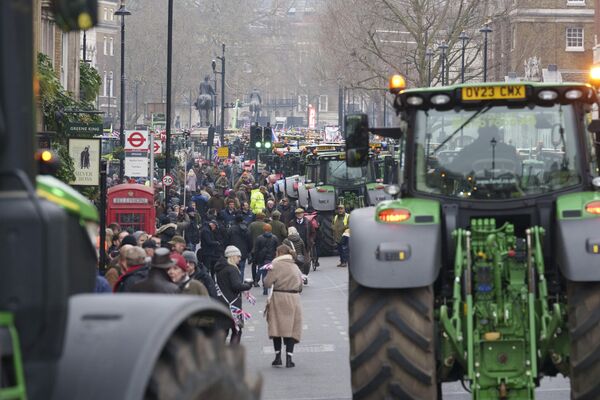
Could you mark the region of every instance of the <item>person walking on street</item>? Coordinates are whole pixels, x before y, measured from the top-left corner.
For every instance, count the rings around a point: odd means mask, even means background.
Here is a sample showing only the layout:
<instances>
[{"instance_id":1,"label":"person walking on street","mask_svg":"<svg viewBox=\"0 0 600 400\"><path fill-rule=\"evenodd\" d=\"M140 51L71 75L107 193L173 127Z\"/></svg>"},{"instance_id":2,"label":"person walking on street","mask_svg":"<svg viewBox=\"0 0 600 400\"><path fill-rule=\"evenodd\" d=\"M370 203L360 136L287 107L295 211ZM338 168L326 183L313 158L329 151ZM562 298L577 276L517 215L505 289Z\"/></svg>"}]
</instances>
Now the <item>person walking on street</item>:
<instances>
[{"instance_id":1,"label":"person walking on street","mask_svg":"<svg viewBox=\"0 0 600 400\"><path fill-rule=\"evenodd\" d=\"M302 290L301 273L291 254L291 249L287 246L283 245L278 247L276 253L277 257L272 261L272 268L268 273L264 281L265 286L273 288L272 297L267 301L266 315L268 327L268 335L273 341L275 353L275 358L271 365L278 366L282 365L281 353L283 340L286 347L286 369L296 366L292 361L294 345L301 341L302 325L302 310L299 294Z\"/></svg>"},{"instance_id":2,"label":"person walking on street","mask_svg":"<svg viewBox=\"0 0 600 400\"><path fill-rule=\"evenodd\" d=\"M187 268L188 275L193 279L197 280L203 284L208 291L209 295L213 298L217 298L217 294L214 281L205 267L201 264L199 264L196 254L192 251L185 251L183 254L184 259L186 260Z\"/></svg>"},{"instance_id":3,"label":"person walking on street","mask_svg":"<svg viewBox=\"0 0 600 400\"><path fill-rule=\"evenodd\" d=\"M216 231L218 224L215 220L211 220L206 224L201 233L201 249L197 251L201 253L202 257L197 257L202 259L204 263L207 267L212 277L214 278L214 265L220 257L221 251L221 244L216 237Z\"/></svg>"},{"instance_id":4,"label":"person walking on street","mask_svg":"<svg viewBox=\"0 0 600 400\"><path fill-rule=\"evenodd\" d=\"M204 296L209 296L209 293L206 287L199 281L189 277L188 272L187 263L184 257L178 253L171 253L170 258L176 264L168 269L168 274L172 282L176 284L180 289L182 294L186 294Z\"/></svg>"},{"instance_id":5,"label":"person walking on street","mask_svg":"<svg viewBox=\"0 0 600 400\"><path fill-rule=\"evenodd\" d=\"M281 241L288 236L288 231L286 225L280 221L281 213L276 209L272 214L270 223L273 229L272 231L275 236Z\"/></svg>"},{"instance_id":6,"label":"person walking on street","mask_svg":"<svg viewBox=\"0 0 600 400\"><path fill-rule=\"evenodd\" d=\"M170 257L170 251L165 248L160 248L156 250L151 262L148 277L135 284L131 288L131 292L153 293L176 294L181 293L180 288L171 281L167 271L175 264Z\"/></svg>"},{"instance_id":7,"label":"person walking on street","mask_svg":"<svg viewBox=\"0 0 600 400\"><path fill-rule=\"evenodd\" d=\"M253 251L254 257L257 267L260 268L269 263L275 258L276 250L280 243L277 237L272 234L272 227L266 223L263 228L265 232L255 240ZM265 271L264 269L260 269L259 276L264 280ZM263 295L267 295L267 288L263 283Z\"/></svg>"},{"instance_id":8,"label":"person walking on street","mask_svg":"<svg viewBox=\"0 0 600 400\"><path fill-rule=\"evenodd\" d=\"M241 259L238 265L240 270L240 275L242 279L244 279L245 267L248 256L252 250L253 244L250 232L241 215L237 215L235 218L235 224L229 229L228 239L226 244L237 247L241 252Z\"/></svg>"},{"instance_id":9,"label":"person walking on street","mask_svg":"<svg viewBox=\"0 0 600 400\"><path fill-rule=\"evenodd\" d=\"M332 228L333 238L337 246L338 253L340 258L340 262L336 267L345 267L347 266L343 259L342 251L342 247L341 243L343 234L349 227L349 222L350 214L345 212L345 208L343 204L339 204L336 209L336 213L333 217L332 224Z\"/></svg>"},{"instance_id":10,"label":"person walking on street","mask_svg":"<svg viewBox=\"0 0 600 400\"><path fill-rule=\"evenodd\" d=\"M283 197L285 198L281 199L280 203L277 208L277 209L281 214L280 220L287 226L289 226L289 222L293 219L293 210L289 204L289 200L287 197Z\"/></svg>"},{"instance_id":11,"label":"person walking on street","mask_svg":"<svg viewBox=\"0 0 600 400\"><path fill-rule=\"evenodd\" d=\"M237 265L241 258L241 253L239 249L234 246L228 246L224 251L225 258L220 258L215 267L215 280L217 288L218 298L226 307L232 311L242 311L242 292L250 290L253 286L249 283L243 282ZM231 333L230 344L239 344L242 336L242 329L244 324L242 315L234 314L235 328L231 329Z\"/></svg>"},{"instance_id":12,"label":"person walking on street","mask_svg":"<svg viewBox=\"0 0 600 400\"><path fill-rule=\"evenodd\" d=\"M310 221L305 216L305 211L301 208L297 208L295 211L295 218L290 221L287 227L294 227L298 232L305 245L310 258L316 258L317 255L313 252L314 241L316 237L316 231Z\"/></svg>"},{"instance_id":13,"label":"person walking on street","mask_svg":"<svg viewBox=\"0 0 600 400\"><path fill-rule=\"evenodd\" d=\"M308 252L304 243L295 227L290 227L288 230L288 237L281 243L288 246L293 250L293 254L295 258L296 263L303 274L306 276L310 273L310 261L308 257ZM307 279L306 277L304 283L307 284Z\"/></svg>"},{"instance_id":14,"label":"person walking on street","mask_svg":"<svg viewBox=\"0 0 600 400\"><path fill-rule=\"evenodd\" d=\"M252 244L252 249L254 249L254 245L258 237L264 233L264 226L266 225L266 221L264 223L265 215L261 212L256 215L256 220L249 224L248 228L250 233ZM258 283L259 277L257 273L257 268L259 267L256 262L256 258L254 256L254 252L252 252L252 260L253 258L252 267L252 277L254 282L253 285L258 288Z\"/></svg>"},{"instance_id":15,"label":"person walking on street","mask_svg":"<svg viewBox=\"0 0 600 400\"><path fill-rule=\"evenodd\" d=\"M348 266L350 251L350 229L346 229L343 234L339 246L340 251L341 267L346 267Z\"/></svg>"}]
</instances>

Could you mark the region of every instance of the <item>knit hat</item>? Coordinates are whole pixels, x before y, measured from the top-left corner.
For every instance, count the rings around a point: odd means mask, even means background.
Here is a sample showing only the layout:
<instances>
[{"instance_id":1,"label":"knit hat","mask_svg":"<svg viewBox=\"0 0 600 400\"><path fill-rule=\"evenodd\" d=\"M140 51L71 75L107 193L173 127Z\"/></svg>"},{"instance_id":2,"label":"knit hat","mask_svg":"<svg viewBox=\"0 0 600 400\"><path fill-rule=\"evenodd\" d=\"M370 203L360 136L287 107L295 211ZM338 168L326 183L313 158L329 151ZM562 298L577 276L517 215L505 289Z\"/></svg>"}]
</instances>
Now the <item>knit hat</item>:
<instances>
[{"instance_id":1,"label":"knit hat","mask_svg":"<svg viewBox=\"0 0 600 400\"><path fill-rule=\"evenodd\" d=\"M242 256L241 251L236 247L231 245L226 247L224 254L225 257L239 256L241 257Z\"/></svg>"},{"instance_id":2,"label":"knit hat","mask_svg":"<svg viewBox=\"0 0 600 400\"><path fill-rule=\"evenodd\" d=\"M170 259L174 262L176 266L183 270L185 272L187 272L187 264L185 258L181 255L173 251L170 255Z\"/></svg>"},{"instance_id":3,"label":"knit hat","mask_svg":"<svg viewBox=\"0 0 600 400\"><path fill-rule=\"evenodd\" d=\"M196 254L192 251L184 251L182 255L187 262L189 262L193 263L197 265L198 264L198 260Z\"/></svg>"},{"instance_id":4,"label":"knit hat","mask_svg":"<svg viewBox=\"0 0 600 400\"><path fill-rule=\"evenodd\" d=\"M281 212L277 210L276 210L270 215L273 217L279 217L281 216Z\"/></svg>"},{"instance_id":5,"label":"knit hat","mask_svg":"<svg viewBox=\"0 0 600 400\"><path fill-rule=\"evenodd\" d=\"M299 234L296 228L292 226L290 227L288 227L288 236L295 235L299 235Z\"/></svg>"}]
</instances>

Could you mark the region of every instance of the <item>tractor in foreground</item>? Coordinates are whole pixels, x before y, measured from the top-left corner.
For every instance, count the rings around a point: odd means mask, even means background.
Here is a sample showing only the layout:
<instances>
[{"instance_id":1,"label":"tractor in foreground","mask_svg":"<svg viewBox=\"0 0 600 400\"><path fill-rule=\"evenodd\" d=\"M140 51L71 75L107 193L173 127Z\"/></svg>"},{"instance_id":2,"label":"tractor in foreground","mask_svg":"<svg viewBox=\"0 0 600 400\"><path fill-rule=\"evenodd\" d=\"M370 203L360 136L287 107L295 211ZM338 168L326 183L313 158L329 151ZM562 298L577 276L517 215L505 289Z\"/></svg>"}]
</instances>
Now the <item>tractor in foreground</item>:
<instances>
[{"instance_id":1,"label":"tractor in foreground","mask_svg":"<svg viewBox=\"0 0 600 400\"><path fill-rule=\"evenodd\" d=\"M369 154L368 140L371 133L400 140L399 180L387 189L395 197L368 208L355 209L351 217L349 319L353 399L442 399L441 383L461 381L474 399L533 399L541 378L561 374L570 378L572 399L600 399L600 184L598 161L600 146L600 121L591 118L597 102L596 89L584 83L485 83L405 90L402 77L396 76L389 82L399 120L398 129L370 129L366 115L348 115L346 121L347 164L353 168L367 165Z\"/></svg>"}]
</instances>

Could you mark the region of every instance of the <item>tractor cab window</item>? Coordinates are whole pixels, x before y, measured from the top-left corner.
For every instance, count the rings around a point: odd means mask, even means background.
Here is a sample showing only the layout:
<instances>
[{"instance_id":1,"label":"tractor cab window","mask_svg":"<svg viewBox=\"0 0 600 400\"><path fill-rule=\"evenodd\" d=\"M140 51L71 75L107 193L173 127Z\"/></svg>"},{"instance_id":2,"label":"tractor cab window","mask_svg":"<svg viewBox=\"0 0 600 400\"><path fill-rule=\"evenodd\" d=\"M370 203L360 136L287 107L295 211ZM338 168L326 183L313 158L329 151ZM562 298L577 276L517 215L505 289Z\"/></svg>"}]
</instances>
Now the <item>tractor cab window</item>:
<instances>
[{"instance_id":1,"label":"tractor cab window","mask_svg":"<svg viewBox=\"0 0 600 400\"><path fill-rule=\"evenodd\" d=\"M418 111L416 117L416 190L425 192L462 198L495 199L517 198L542 194L575 185L581 182L577 153L575 113L572 105L555 105L550 107L516 108L485 106L476 110Z\"/></svg>"},{"instance_id":2,"label":"tractor cab window","mask_svg":"<svg viewBox=\"0 0 600 400\"><path fill-rule=\"evenodd\" d=\"M328 160L323 162L322 167L324 175L324 182L329 185L340 186L352 186L366 183L367 167L348 167L345 160Z\"/></svg>"}]
</instances>

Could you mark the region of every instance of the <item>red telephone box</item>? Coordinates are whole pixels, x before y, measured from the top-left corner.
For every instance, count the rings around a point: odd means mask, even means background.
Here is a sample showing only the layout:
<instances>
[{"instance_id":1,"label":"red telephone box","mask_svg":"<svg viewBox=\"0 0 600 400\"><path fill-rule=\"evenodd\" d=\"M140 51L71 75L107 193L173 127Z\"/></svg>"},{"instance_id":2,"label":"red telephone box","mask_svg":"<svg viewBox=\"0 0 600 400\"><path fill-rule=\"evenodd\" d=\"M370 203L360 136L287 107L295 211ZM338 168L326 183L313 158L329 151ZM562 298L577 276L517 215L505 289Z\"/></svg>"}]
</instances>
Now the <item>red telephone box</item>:
<instances>
[{"instance_id":1,"label":"red telephone box","mask_svg":"<svg viewBox=\"0 0 600 400\"><path fill-rule=\"evenodd\" d=\"M115 222L119 224L123 230L131 228L134 232L140 230L144 231L150 234L154 234L156 226L155 218L156 214L154 203L154 189L140 184L119 184L108 189L107 200L107 224Z\"/></svg>"}]
</instances>

